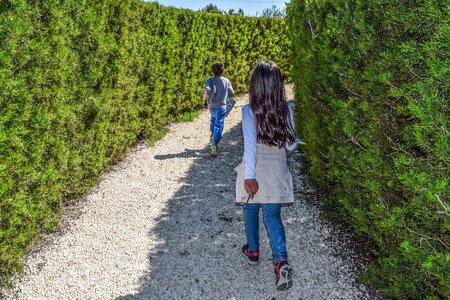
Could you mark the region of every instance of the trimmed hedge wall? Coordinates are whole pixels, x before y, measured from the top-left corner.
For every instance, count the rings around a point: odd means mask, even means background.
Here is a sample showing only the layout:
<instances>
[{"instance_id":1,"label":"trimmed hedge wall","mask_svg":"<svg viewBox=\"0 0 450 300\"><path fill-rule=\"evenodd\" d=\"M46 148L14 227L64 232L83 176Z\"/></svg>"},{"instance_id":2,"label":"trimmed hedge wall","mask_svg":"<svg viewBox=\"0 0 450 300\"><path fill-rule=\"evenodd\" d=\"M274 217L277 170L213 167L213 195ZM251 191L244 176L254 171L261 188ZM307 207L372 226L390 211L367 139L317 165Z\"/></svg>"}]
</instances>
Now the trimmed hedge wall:
<instances>
[{"instance_id":1,"label":"trimmed hedge wall","mask_svg":"<svg viewBox=\"0 0 450 300\"><path fill-rule=\"evenodd\" d=\"M117 0L43 0L39 1L1 0L0 5L0 258L0 284L5 285L9 277L20 269L20 259L40 233L53 229L58 224L63 203L86 192L95 182L102 171L140 137L155 138L160 135L162 126L178 115L198 109L204 105L200 95L212 63L218 59L226 63L226 74L238 93L246 90L249 71L260 58L275 59L286 70L290 64L284 20L275 19L261 19L178 10L136 0L123 1Z\"/></svg>"},{"instance_id":2,"label":"trimmed hedge wall","mask_svg":"<svg viewBox=\"0 0 450 300\"><path fill-rule=\"evenodd\" d=\"M431 0L413 1L365 0L293 0L288 6L288 22L292 46L293 78L296 85L297 113L300 135L307 142L308 168L314 182L329 191L328 208L335 211L339 219L348 223L355 234L371 242L372 253L377 259L360 277L363 281L377 285L390 297L401 299L434 299L450 297L450 276L449 139L450 59L450 11L445 1Z\"/></svg>"}]
</instances>

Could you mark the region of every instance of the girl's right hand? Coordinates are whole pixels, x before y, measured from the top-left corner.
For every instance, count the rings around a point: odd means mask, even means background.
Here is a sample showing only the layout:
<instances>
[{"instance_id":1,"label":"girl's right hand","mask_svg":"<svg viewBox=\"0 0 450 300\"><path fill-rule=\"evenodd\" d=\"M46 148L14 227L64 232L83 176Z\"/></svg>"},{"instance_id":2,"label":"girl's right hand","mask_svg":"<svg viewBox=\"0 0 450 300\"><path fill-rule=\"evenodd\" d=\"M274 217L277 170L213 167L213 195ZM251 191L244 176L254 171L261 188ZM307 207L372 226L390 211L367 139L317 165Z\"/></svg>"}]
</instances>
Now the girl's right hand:
<instances>
[{"instance_id":1,"label":"girl's right hand","mask_svg":"<svg viewBox=\"0 0 450 300\"><path fill-rule=\"evenodd\" d=\"M259 187L258 183L256 179L245 179L244 182L244 187L247 193L253 198L253 197L257 192L259 188Z\"/></svg>"}]
</instances>

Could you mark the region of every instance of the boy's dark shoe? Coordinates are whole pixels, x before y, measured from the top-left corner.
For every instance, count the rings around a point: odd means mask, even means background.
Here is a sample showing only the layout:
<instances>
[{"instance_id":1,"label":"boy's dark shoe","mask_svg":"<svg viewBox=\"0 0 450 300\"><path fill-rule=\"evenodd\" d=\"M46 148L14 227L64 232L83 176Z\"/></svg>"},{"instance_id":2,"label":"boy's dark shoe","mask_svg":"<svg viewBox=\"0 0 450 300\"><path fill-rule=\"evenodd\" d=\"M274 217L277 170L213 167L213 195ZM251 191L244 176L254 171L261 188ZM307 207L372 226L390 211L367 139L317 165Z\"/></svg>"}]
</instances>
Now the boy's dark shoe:
<instances>
[{"instance_id":1,"label":"boy's dark shoe","mask_svg":"<svg viewBox=\"0 0 450 300\"><path fill-rule=\"evenodd\" d=\"M276 289L279 291L283 291L288 289L292 287L293 285L292 279L293 273L293 271L286 259L282 258L277 263L274 268L276 279Z\"/></svg>"},{"instance_id":2,"label":"boy's dark shoe","mask_svg":"<svg viewBox=\"0 0 450 300\"><path fill-rule=\"evenodd\" d=\"M258 264L259 260L259 251L257 251L253 252L249 250L249 246L248 245L244 245L242 248L242 254L247 262L248 263L252 265L254 265Z\"/></svg>"}]
</instances>

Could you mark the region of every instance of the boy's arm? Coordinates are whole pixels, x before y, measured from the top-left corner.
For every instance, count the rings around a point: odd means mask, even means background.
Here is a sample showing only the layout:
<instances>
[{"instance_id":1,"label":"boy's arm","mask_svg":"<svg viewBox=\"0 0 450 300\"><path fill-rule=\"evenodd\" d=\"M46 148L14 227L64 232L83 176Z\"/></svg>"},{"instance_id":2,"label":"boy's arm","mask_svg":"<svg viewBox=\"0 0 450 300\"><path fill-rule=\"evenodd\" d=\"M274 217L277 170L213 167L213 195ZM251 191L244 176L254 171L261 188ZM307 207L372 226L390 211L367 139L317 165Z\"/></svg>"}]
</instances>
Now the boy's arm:
<instances>
[{"instance_id":1,"label":"boy's arm","mask_svg":"<svg viewBox=\"0 0 450 300\"><path fill-rule=\"evenodd\" d=\"M208 97L210 92L210 88L205 87L205 88L202 95L202 96L205 101Z\"/></svg>"},{"instance_id":2,"label":"boy's arm","mask_svg":"<svg viewBox=\"0 0 450 300\"><path fill-rule=\"evenodd\" d=\"M210 80L208 79L205 84L205 87L202 95L203 99L207 99L211 91Z\"/></svg>"},{"instance_id":3,"label":"boy's arm","mask_svg":"<svg viewBox=\"0 0 450 300\"><path fill-rule=\"evenodd\" d=\"M230 98L234 95L234 91L232 87L231 82L229 82L228 89L228 97Z\"/></svg>"}]
</instances>

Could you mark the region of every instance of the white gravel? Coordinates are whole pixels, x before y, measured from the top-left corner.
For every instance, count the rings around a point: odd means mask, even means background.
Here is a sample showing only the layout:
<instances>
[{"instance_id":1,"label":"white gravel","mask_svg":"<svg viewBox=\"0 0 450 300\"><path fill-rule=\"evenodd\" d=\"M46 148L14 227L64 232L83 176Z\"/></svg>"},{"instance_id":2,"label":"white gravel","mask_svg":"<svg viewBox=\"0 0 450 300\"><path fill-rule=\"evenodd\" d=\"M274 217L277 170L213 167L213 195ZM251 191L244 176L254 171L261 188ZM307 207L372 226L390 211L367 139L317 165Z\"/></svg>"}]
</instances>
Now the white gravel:
<instances>
[{"instance_id":1,"label":"white gravel","mask_svg":"<svg viewBox=\"0 0 450 300\"><path fill-rule=\"evenodd\" d=\"M234 205L235 168L244 152L240 124L240 109L246 100L247 96L237 99L238 103L226 121L220 156L214 159L209 156L209 113L205 110L194 122L169 125L170 132L153 146L143 143L135 146L128 156L103 175L97 187L77 204L65 210L60 231L46 238L45 242L26 257L25 277L17 284L16 290L2 295L7 299L248 299L374 299L364 287L356 282L356 270L360 268L359 258L347 247L348 237L320 218L320 207L305 200L312 190L305 184L298 157L300 150L291 155L290 160L294 175L296 201L293 207L283 209L290 260L295 272L294 287L286 292L276 292L270 250L265 229L261 225L262 255L259 267L249 266L241 258L240 249L245 240L241 207Z\"/></svg>"}]
</instances>

